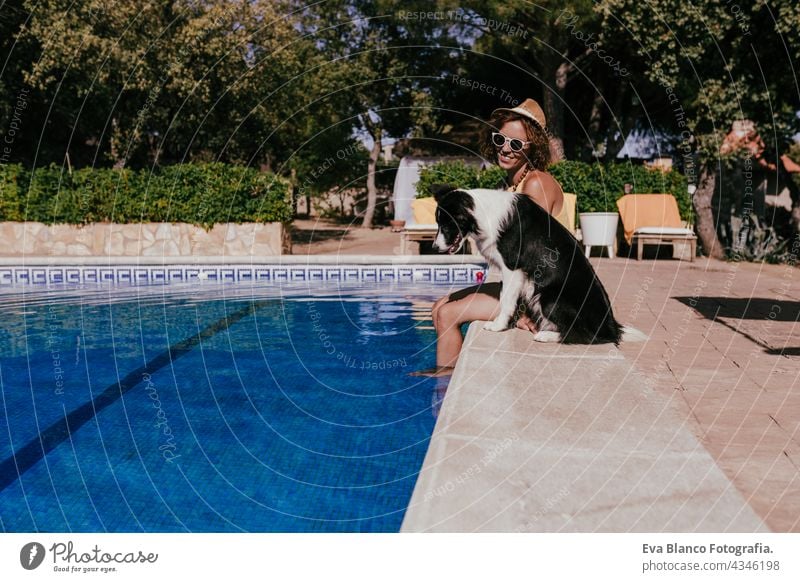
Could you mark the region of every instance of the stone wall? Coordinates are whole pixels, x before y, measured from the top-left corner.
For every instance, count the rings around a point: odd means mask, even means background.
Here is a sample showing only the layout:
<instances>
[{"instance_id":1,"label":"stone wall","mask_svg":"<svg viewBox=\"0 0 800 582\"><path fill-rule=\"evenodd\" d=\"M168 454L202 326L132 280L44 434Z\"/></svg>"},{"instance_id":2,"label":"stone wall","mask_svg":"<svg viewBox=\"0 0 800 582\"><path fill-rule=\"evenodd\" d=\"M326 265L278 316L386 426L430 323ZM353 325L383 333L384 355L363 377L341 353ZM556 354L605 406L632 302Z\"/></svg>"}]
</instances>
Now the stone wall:
<instances>
[{"instance_id":1,"label":"stone wall","mask_svg":"<svg viewBox=\"0 0 800 582\"><path fill-rule=\"evenodd\" d=\"M61 224L50 225L34 222L0 222L0 256L121 256L125 257L150 256L256 256L280 255L291 250L287 247L284 224L279 223L216 224L210 231L187 223L158 223L124 224L98 223L82 226Z\"/></svg>"}]
</instances>

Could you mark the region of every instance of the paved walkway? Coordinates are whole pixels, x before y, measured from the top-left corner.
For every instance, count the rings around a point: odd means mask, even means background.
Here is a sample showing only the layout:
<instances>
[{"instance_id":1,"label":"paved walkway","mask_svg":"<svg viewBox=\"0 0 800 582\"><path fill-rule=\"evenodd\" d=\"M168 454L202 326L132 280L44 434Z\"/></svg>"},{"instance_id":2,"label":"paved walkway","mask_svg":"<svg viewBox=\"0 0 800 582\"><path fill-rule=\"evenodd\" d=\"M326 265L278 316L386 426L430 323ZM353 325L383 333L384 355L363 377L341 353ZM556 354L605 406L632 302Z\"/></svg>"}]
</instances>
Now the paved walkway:
<instances>
[{"instance_id":1,"label":"paved walkway","mask_svg":"<svg viewBox=\"0 0 800 582\"><path fill-rule=\"evenodd\" d=\"M666 261L639 265L628 261L602 263L598 270L614 295L614 306L619 318L651 334L651 341L641 344L623 344L622 351L662 394L672 398L691 429L749 504L773 531L800 531L800 324L800 271L797 267L701 261L688 268L685 263Z\"/></svg>"},{"instance_id":2,"label":"paved walkway","mask_svg":"<svg viewBox=\"0 0 800 582\"><path fill-rule=\"evenodd\" d=\"M619 350L605 346L541 346L516 330L497 335L471 327L469 343L448 391L429 452L404 524L404 530L579 531L800 531L800 395L797 390L800 353L798 278L800 273L795 267L725 263L702 260L696 262L593 259L593 263L610 294L618 320L648 333L648 342L623 344Z\"/></svg>"}]
</instances>

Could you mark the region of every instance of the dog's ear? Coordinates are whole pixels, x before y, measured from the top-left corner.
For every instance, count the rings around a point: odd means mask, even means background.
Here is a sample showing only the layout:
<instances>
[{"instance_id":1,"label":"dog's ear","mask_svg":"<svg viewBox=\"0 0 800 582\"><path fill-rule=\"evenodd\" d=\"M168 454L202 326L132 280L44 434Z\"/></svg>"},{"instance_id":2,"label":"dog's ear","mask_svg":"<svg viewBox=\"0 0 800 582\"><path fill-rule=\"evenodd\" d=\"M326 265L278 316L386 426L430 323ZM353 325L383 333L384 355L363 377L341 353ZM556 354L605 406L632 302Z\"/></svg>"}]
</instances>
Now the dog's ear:
<instances>
[{"instance_id":1,"label":"dog's ear","mask_svg":"<svg viewBox=\"0 0 800 582\"><path fill-rule=\"evenodd\" d=\"M457 189L455 187L448 184L434 184L429 187L429 191L433 194L433 196L437 203L438 203L443 196Z\"/></svg>"}]
</instances>

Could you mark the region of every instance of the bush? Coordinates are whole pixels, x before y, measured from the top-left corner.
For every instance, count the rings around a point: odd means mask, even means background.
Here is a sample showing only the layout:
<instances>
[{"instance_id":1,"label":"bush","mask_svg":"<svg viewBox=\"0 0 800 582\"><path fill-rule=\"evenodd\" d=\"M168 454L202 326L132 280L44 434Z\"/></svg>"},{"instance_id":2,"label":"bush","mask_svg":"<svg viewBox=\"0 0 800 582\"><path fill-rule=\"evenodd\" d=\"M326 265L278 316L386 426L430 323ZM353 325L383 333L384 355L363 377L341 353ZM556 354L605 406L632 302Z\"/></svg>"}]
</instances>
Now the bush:
<instances>
[{"instance_id":1,"label":"bush","mask_svg":"<svg viewBox=\"0 0 800 582\"><path fill-rule=\"evenodd\" d=\"M632 193L670 193L676 198L682 220L692 220L693 215L691 198L688 193L686 177L674 170L666 172L639 165L624 163L602 165L573 161L563 161L551 166L548 170L560 183L564 191L577 194L578 212L617 212L616 202L624 193L624 184L629 183L633 186ZM463 188L495 188L502 183L505 174L503 170L495 166L482 171L460 162L441 162L422 170L417 187L417 197L430 196L428 189L433 183L448 183Z\"/></svg>"},{"instance_id":2,"label":"bush","mask_svg":"<svg viewBox=\"0 0 800 582\"><path fill-rule=\"evenodd\" d=\"M29 171L13 165L0 167L0 220L79 224L105 221L119 223L158 222L185 222L209 228L217 223L234 222L285 222L291 220L292 214L288 182L272 174L259 172L251 168L232 166L220 163L170 165L153 171L142 170L87 168L68 173L62 167L50 166Z\"/></svg>"},{"instance_id":3,"label":"bush","mask_svg":"<svg viewBox=\"0 0 800 582\"><path fill-rule=\"evenodd\" d=\"M502 182L506 173L496 165L483 170L477 167L471 166L462 161L439 162L420 171L420 178L416 186L417 198L431 197L430 187L435 184L449 184L461 189L480 188L497 188Z\"/></svg>"},{"instance_id":4,"label":"bush","mask_svg":"<svg viewBox=\"0 0 800 582\"><path fill-rule=\"evenodd\" d=\"M18 221L22 220L20 200L18 193L19 186L18 179L22 171L22 167L17 164L0 164L0 216L4 220Z\"/></svg>"},{"instance_id":5,"label":"bush","mask_svg":"<svg viewBox=\"0 0 800 582\"><path fill-rule=\"evenodd\" d=\"M624 195L624 186L627 182L632 185L632 193L670 193L676 198L680 214L682 219L691 221L693 216L691 197L686 189L688 185L685 176L674 170L666 172L660 170L627 163L599 164L589 164L581 162L563 161L550 167L549 171L560 183L564 191L577 194L578 212L617 212L616 201Z\"/></svg>"}]
</instances>

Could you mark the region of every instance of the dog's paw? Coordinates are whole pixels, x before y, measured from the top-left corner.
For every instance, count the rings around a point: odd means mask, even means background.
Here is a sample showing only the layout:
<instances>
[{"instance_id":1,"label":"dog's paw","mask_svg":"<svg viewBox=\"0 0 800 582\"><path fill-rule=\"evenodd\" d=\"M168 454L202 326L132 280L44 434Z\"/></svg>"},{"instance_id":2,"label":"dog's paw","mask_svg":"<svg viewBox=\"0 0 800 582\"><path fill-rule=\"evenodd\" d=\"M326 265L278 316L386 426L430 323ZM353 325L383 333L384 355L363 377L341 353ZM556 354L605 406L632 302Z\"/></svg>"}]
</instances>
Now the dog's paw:
<instances>
[{"instance_id":1,"label":"dog's paw","mask_svg":"<svg viewBox=\"0 0 800 582\"><path fill-rule=\"evenodd\" d=\"M508 326L501 324L503 323L496 320L492 320L494 321L489 321L484 324L483 329L488 331L495 332L500 332L506 330Z\"/></svg>"},{"instance_id":2,"label":"dog's paw","mask_svg":"<svg viewBox=\"0 0 800 582\"><path fill-rule=\"evenodd\" d=\"M561 334L556 331L540 331L535 333L533 337L534 340L539 342L550 343L561 342Z\"/></svg>"}]
</instances>

